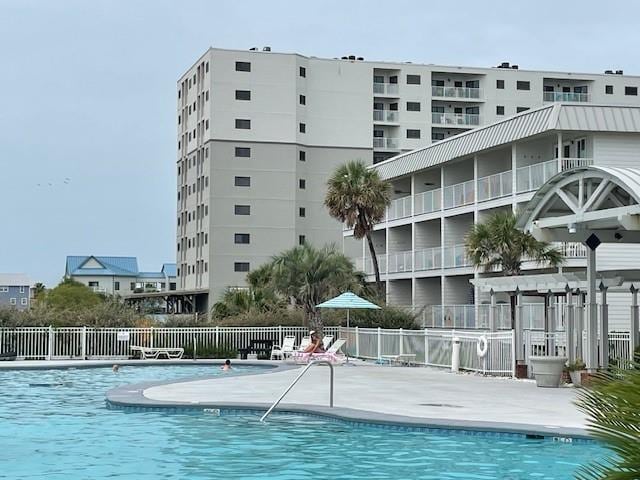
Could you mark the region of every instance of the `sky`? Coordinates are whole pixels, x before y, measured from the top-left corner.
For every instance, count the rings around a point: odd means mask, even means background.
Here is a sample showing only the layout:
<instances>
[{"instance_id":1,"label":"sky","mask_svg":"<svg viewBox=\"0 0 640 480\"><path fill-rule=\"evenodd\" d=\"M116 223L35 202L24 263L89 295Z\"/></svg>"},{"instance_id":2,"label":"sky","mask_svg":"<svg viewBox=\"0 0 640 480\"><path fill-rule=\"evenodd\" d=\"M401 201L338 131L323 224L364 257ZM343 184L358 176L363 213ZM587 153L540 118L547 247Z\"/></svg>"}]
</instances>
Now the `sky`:
<instances>
[{"instance_id":1,"label":"sky","mask_svg":"<svg viewBox=\"0 0 640 480\"><path fill-rule=\"evenodd\" d=\"M352 54L375 60L490 67L504 61L520 64L520 68L600 73L607 69L624 69L625 74L640 74L640 58L636 50L640 40L640 2L610 0L606 2L585 0L577 4L547 1L525 2L516 0L439 2L419 0L236 1L96 0L0 0L0 272L25 272L33 280L53 287L63 276L66 255L137 255L142 270L159 270L162 263L175 261L176 153L176 81L209 46L242 50L267 45L276 51L332 58Z\"/></svg>"}]
</instances>

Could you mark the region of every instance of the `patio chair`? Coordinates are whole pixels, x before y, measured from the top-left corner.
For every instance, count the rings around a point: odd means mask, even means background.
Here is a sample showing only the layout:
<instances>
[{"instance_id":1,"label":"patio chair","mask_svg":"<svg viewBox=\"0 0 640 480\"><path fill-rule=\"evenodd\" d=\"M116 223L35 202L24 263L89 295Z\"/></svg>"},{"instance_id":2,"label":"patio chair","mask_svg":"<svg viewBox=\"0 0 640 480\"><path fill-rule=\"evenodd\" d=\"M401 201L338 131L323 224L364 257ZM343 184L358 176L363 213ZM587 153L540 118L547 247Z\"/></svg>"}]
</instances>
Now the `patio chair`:
<instances>
[{"instance_id":1,"label":"patio chair","mask_svg":"<svg viewBox=\"0 0 640 480\"><path fill-rule=\"evenodd\" d=\"M270 358L272 360L278 359L284 360L295 352L294 347L296 336L285 336L282 343L282 346L278 345L273 345Z\"/></svg>"},{"instance_id":2,"label":"patio chair","mask_svg":"<svg viewBox=\"0 0 640 480\"><path fill-rule=\"evenodd\" d=\"M345 359L344 354L340 351L346 342L345 339L337 339L334 343L326 352L320 353L295 353L293 357L296 363L307 363L312 360L326 360L334 364L343 363Z\"/></svg>"},{"instance_id":3,"label":"patio chair","mask_svg":"<svg viewBox=\"0 0 640 480\"><path fill-rule=\"evenodd\" d=\"M305 350L311 343L311 338L310 336L306 336L302 338L299 346L297 350L297 352L301 352Z\"/></svg>"},{"instance_id":4,"label":"patio chair","mask_svg":"<svg viewBox=\"0 0 640 480\"><path fill-rule=\"evenodd\" d=\"M333 335L325 335L323 338L323 348L325 351L329 349L329 347L333 341L334 337Z\"/></svg>"}]
</instances>

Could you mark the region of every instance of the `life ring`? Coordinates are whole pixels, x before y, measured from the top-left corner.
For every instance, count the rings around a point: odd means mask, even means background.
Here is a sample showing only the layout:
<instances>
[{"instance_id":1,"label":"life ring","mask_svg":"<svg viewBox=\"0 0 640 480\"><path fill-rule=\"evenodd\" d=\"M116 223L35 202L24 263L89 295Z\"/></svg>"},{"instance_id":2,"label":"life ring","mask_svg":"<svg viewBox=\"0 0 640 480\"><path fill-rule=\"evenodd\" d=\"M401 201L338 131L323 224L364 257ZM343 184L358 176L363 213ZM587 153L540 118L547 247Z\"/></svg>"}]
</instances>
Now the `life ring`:
<instances>
[{"instance_id":1,"label":"life ring","mask_svg":"<svg viewBox=\"0 0 640 480\"><path fill-rule=\"evenodd\" d=\"M488 342L486 336L483 335L478 338L477 345L477 353L478 357L483 358L486 356L488 349Z\"/></svg>"}]
</instances>

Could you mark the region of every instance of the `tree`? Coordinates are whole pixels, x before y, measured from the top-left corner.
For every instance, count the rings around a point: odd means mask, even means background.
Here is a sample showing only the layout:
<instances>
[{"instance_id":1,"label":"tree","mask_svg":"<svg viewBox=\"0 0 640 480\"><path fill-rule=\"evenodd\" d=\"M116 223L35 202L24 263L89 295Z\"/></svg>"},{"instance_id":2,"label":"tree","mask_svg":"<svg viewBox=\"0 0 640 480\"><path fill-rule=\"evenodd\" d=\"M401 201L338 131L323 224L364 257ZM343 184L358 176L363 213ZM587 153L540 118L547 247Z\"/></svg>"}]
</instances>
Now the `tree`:
<instances>
[{"instance_id":1,"label":"tree","mask_svg":"<svg viewBox=\"0 0 640 480\"><path fill-rule=\"evenodd\" d=\"M103 302L105 297L94 292L87 286L79 282L67 278L62 280L60 284L51 290L46 295L46 302L48 307L55 310L77 310L94 307Z\"/></svg>"},{"instance_id":2,"label":"tree","mask_svg":"<svg viewBox=\"0 0 640 480\"><path fill-rule=\"evenodd\" d=\"M37 301L42 299L46 293L46 287L43 283L39 282L36 282L34 286L34 299Z\"/></svg>"},{"instance_id":3,"label":"tree","mask_svg":"<svg viewBox=\"0 0 640 480\"><path fill-rule=\"evenodd\" d=\"M615 369L609 372L599 372L592 380L591 385L578 392L578 406L588 417L588 427L593 437L602 442L613 452L613 456L597 461L580 469L576 477L583 480L632 480L640 478L640 364L636 361L626 370Z\"/></svg>"},{"instance_id":4,"label":"tree","mask_svg":"<svg viewBox=\"0 0 640 480\"><path fill-rule=\"evenodd\" d=\"M382 284L380 278L380 270L371 234L375 225L384 219L386 209L390 203L391 191L390 183L381 179L377 171L369 168L361 161L350 161L336 170L328 181L328 188L325 199L325 205L329 210L330 215L344 223L349 228L353 228L355 239L361 239L366 237L373 264L377 290L379 295L382 295Z\"/></svg>"},{"instance_id":5,"label":"tree","mask_svg":"<svg viewBox=\"0 0 640 480\"><path fill-rule=\"evenodd\" d=\"M532 235L517 228L517 216L511 212L500 212L491 216L484 222L473 225L466 238L466 252L473 265L477 268L483 268L485 272L501 269L503 276L517 276L521 274L522 263L526 258L540 265L547 265L551 267L558 267L564 263L564 257L562 252L549 243L536 240ZM512 328L515 328L515 294L510 294Z\"/></svg>"}]
</instances>

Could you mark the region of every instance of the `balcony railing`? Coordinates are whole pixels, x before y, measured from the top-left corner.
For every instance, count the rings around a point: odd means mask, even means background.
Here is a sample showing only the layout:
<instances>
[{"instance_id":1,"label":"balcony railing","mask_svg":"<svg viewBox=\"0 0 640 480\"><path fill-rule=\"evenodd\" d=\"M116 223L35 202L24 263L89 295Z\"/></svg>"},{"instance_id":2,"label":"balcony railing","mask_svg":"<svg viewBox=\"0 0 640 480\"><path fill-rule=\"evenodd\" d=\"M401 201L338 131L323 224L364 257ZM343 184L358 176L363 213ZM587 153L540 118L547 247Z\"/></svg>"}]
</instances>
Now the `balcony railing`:
<instances>
[{"instance_id":1,"label":"balcony railing","mask_svg":"<svg viewBox=\"0 0 640 480\"><path fill-rule=\"evenodd\" d=\"M413 251L403 251L405 252L390 253L387 255L388 259L388 272L389 274L393 273L410 272L413 270Z\"/></svg>"},{"instance_id":2,"label":"balcony railing","mask_svg":"<svg viewBox=\"0 0 640 480\"><path fill-rule=\"evenodd\" d=\"M465 182L445 187L444 190L444 208L447 209L474 203L475 189L475 180L470 180Z\"/></svg>"},{"instance_id":3,"label":"balcony railing","mask_svg":"<svg viewBox=\"0 0 640 480\"><path fill-rule=\"evenodd\" d=\"M373 260L369 257L364 258L366 259L358 258L356 260L356 268L368 275L374 275ZM380 274L387 274L387 257L385 253L377 255L379 270L380 268Z\"/></svg>"},{"instance_id":4,"label":"balcony railing","mask_svg":"<svg viewBox=\"0 0 640 480\"><path fill-rule=\"evenodd\" d=\"M382 149L395 150L399 150L399 139L395 138L379 137L373 137L373 148Z\"/></svg>"},{"instance_id":5,"label":"balcony railing","mask_svg":"<svg viewBox=\"0 0 640 480\"><path fill-rule=\"evenodd\" d=\"M387 210L386 219L388 221L397 219L402 218L410 217L412 215L412 211L411 206L412 198L410 195L394 200L392 200Z\"/></svg>"},{"instance_id":6,"label":"balcony railing","mask_svg":"<svg viewBox=\"0 0 640 480\"><path fill-rule=\"evenodd\" d=\"M432 96L453 99L459 98L460 99L480 99L481 95L481 90L478 88L456 87L432 86Z\"/></svg>"},{"instance_id":7,"label":"balcony railing","mask_svg":"<svg viewBox=\"0 0 640 480\"><path fill-rule=\"evenodd\" d=\"M441 113L432 112L432 123L434 124L452 126L465 126L474 127L480 125L480 115L476 114Z\"/></svg>"},{"instance_id":8,"label":"balcony railing","mask_svg":"<svg viewBox=\"0 0 640 480\"><path fill-rule=\"evenodd\" d=\"M399 91L398 84L390 83L377 83L373 82L373 93L378 94L397 95Z\"/></svg>"},{"instance_id":9,"label":"balcony railing","mask_svg":"<svg viewBox=\"0 0 640 480\"><path fill-rule=\"evenodd\" d=\"M546 102L590 102L590 94L586 93L564 92L543 92L543 100Z\"/></svg>"},{"instance_id":10,"label":"balcony railing","mask_svg":"<svg viewBox=\"0 0 640 480\"><path fill-rule=\"evenodd\" d=\"M506 196L511 194L513 190L512 185L512 171L511 170L500 173L483 177L478 179L478 201L484 201Z\"/></svg>"},{"instance_id":11,"label":"balcony railing","mask_svg":"<svg viewBox=\"0 0 640 480\"><path fill-rule=\"evenodd\" d=\"M518 168L516 172L517 193L535 190L542 186L545 182L559 171L559 166L563 171L570 169L593 164L593 159L589 158L564 158L562 159L555 159L523 167Z\"/></svg>"},{"instance_id":12,"label":"balcony railing","mask_svg":"<svg viewBox=\"0 0 640 480\"><path fill-rule=\"evenodd\" d=\"M565 258L572 259L585 259L587 255L586 245L576 242L560 242L555 245L563 254Z\"/></svg>"},{"instance_id":13,"label":"balcony railing","mask_svg":"<svg viewBox=\"0 0 640 480\"><path fill-rule=\"evenodd\" d=\"M471 266L472 265L466 254L465 244L458 244L456 245L443 247L443 264L444 268L454 268Z\"/></svg>"},{"instance_id":14,"label":"balcony railing","mask_svg":"<svg viewBox=\"0 0 640 480\"><path fill-rule=\"evenodd\" d=\"M416 215L420 214L429 213L440 210L442 209L441 194L442 192L440 188L420 193L415 195L415 208L414 212Z\"/></svg>"},{"instance_id":15,"label":"balcony railing","mask_svg":"<svg viewBox=\"0 0 640 480\"><path fill-rule=\"evenodd\" d=\"M415 263L415 271L436 270L442 268L442 247L432 247L414 251Z\"/></svg>"},{"instance_id":16,"label":"balcony railing","mask_svg":"<svg viewBox=\"0 0 640 480\"><path fill-rule=\"evenodd\" d=\"M431 308L431 322L427 321L425 326L437 328L476 328L476 310L475 305L468 305L433 305Z\"/></svg>"},{"instance_id":17,"label":"balcony railing","mask_svg":"<svg viewBox=\"0 0 640 480\"><path fill-rule=\"evenodd\" d=\"M398 111L394 110L373 110L373 120L377 122L381 122L398 123L399 119Z\"/></svg>"}]
</instances>

